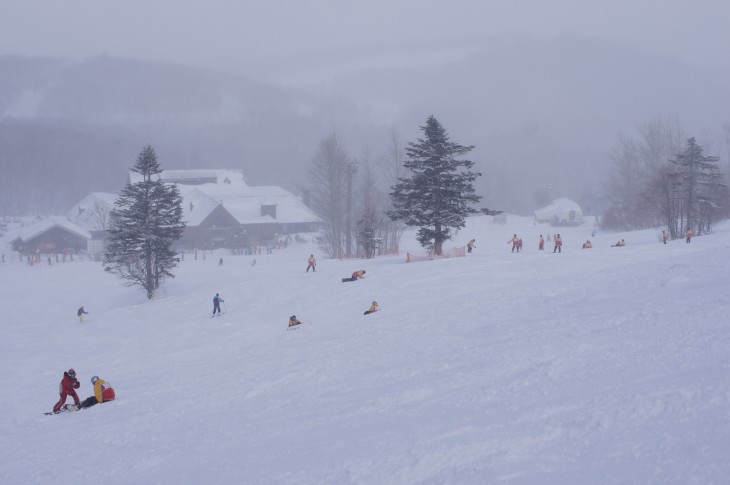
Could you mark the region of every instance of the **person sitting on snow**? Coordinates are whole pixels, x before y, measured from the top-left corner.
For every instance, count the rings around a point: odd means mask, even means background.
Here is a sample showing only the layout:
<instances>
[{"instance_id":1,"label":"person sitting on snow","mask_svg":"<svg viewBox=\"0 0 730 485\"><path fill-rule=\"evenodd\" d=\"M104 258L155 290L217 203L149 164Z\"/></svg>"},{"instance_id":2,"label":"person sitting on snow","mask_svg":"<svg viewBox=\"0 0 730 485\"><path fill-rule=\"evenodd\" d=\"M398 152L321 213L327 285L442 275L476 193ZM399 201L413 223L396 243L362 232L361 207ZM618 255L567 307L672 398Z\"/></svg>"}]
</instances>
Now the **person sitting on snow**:
<instances>
[{"instance_id":1,"label":"person sitting on snow","mask_svg":"<svg viewBox=\"0 0 730 485\"><path fill-rule=\"evenodd\" d=\"M380 307L378 305L377 301L373 301L372 304L368 310L364 312L364 315L366 315L380 311Z\"/></svg>"},{"instance_id":2,"label":"person sitting on snow","mask_svg":"<svg viewBox=\"0 0 730 485\"><path fill-rule=\"evenodd\" d=\"M623 247L625 246L625 242L622 238L622 240L620 240L614 245L611 246L613 247Z\"/></svg>"},{"instance_id":3,"label":"person sitting on snow","mask_svg":"<svg viewBox=\"0 0 730 485\"><path fill-rule=\"evenodd\" d=\"M352 276L349 278L344 278L343 277L342 282L349 282L364 278L364 274L367 272L364 270L360 270L352 273Z\"/></svg>"},{"instance_id":4,"label":"person sitting on snow","mask_svg":"<svg viewBox=\"0 0 730 485\"><path fill-rule=\"evenodd\" d=\"M61 408L64 404L68 396L72 397L77 407L80 405L80 401L75 389L79 389L80 384L76 377L75 369L71 368L65 372L59 386L60 399L53 407L53 413L59 413Z\"/></svg>"},{"instance_id":5,"label":"person sitting on snow","mask_svg":"<svg viewBox=\"0 0 730 485\"><path fill-rule=\"evenodd\" d=\"M288 326L290 327L298 325L299 325L303 322L299 321L295 315L291 315L293 316L290 316Z\"/></svg>"},{"instance_id":6,"label":"person sitting on snow","mask_svg":"<svg viewBox=\"0 0 730 485\"><path fill-rule=\"evenodd\" d=\"M79 408L87 408L95 405L114 400L115 398L115 392L110 383L101 379L97 376L94 376L90 379L94 389L94 396L91 396L79 404Z\"/></svg>"},{"instance_id":7,"label":"person sitting on snow","mask_svg":"<svg viewBox=\"0 0 730 485\"><path fill-rule=\"evenodd\" d=\"M585 249L591 248L593 247L592 244L588 239L583 245L582 248Z\"/></svg>"}]
</instances>

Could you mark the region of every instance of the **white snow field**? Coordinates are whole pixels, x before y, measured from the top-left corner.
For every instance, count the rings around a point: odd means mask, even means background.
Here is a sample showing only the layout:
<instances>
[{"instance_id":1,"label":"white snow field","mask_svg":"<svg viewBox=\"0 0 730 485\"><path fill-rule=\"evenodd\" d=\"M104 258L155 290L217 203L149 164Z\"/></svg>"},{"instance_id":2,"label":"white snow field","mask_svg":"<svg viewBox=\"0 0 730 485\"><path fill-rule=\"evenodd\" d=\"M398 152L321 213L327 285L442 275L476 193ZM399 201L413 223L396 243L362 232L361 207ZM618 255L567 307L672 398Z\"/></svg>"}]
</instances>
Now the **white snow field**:
<instances>
[{"instance_id":1,"label":"white snow field","mask_svg":"<svg viewBox=\"0 0 730 485\"><path fill-rule=\"evenodd\" d=\"M655 231L590 235L592 226L557 230L514 217L505 225L493 225L487 216L472 218L453 243L463 245L474 236L478 248L467 257L405 264L405 249L417 248L412 231L403 240L403 256L349 261L327 260L313 244L297 244L255 258L216 252L196 261L189 254L159 296L148 302L141 290L123 287L96 262L28 266L15 261L0 265L0 407L0 482L4 484L387 484L436 483L459 484L730 484L730 224L719 224L711 235L661 244ZM89 378L96 374L114 384L117 400L78 412L44 416L57 400L61 374L71 366L79 373L81 400L93 394ZM563 254L537 250L538 233L562 233ZM217 291L225 300L226 314L211 319L212 298ZM506 242L515 232L524 239L524 253L512 255ZM368 270L364 280L343 284L340 279L361 268ZM305 273L307 255L319 255L317 273ZM291 313L306 323L293 331L286 328ZM362 316L374 299L384 311ZM75 310L83 304L90 313L82 324ZM624 248L609 247L621 237L627 240ZM580 250L585 239L592 239L594 249Z\"/></svg>"}]
</instances>

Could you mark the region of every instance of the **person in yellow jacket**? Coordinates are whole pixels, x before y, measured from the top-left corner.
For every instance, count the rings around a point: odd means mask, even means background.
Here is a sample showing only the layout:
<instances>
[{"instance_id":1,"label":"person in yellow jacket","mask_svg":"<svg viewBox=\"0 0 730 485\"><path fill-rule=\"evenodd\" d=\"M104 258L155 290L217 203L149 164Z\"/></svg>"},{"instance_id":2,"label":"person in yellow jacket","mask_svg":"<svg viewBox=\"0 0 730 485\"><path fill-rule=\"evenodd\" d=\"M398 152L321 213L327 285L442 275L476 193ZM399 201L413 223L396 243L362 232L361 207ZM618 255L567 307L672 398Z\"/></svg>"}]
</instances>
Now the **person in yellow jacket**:
<instances>
[{"instance_id":1,"label":"person in yellow jacket","mask_svg":"<svg viewBox=\"0 0 730 485\"><path fill-rule=\"evenodd\" d=\"M111 401L115 399L115 392L110 383L101 379L97 376L93 376L91 379L94 389L94 395L81 402L78 408L85 408L106 402Z\"/></svg>"},{"instance_id":2,"label":"person in yellow jacket","mask_svg":"<svg viewBox=\"0 0 730 485\"><path fill-rule=\"evenodd\" d=\"M369 314L374 313L380 310L380 308L378 305L377 301L373 301L370 307L367 311L364 312L364 315L368 315Z\"/></svg>"}]
</instances>

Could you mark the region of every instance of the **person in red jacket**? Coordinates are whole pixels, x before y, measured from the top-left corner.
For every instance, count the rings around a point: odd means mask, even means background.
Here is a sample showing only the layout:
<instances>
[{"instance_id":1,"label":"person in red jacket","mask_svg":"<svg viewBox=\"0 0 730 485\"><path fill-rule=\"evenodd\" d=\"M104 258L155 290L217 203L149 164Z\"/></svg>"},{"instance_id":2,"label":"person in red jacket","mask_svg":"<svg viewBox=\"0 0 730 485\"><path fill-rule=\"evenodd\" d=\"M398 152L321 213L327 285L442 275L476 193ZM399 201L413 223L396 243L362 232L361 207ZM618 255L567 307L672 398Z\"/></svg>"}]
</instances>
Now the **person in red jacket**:
<instances>
[{"instance_id":1,"label":"person in red jacket","mask_svg":"<svg viewBox=\"0 0 730 485\"><path fill-rule=\"evenodd\" d=\"M75 390L79 388L80 384L76 377L75 370L72 368L65 372L59 386L60 400L53 406L53 412L57 414L65 403L68 396L72 397L77 407L80 405L80 400Z\"/></svg>"},{"instance_id":2,"label":"person in red jacket","mask_svg":"<svg viewBox=\"0 0 730 485\"><path fill-rule=\"evenodd\" d=\"M115 398L115 392L110 383L101 379L97 376L92 376L91 382L94 387L94 396L91 396L82 402L79 407L84 408L90 407L94 405L114 400Z\"/></svg>"}]
</instances>

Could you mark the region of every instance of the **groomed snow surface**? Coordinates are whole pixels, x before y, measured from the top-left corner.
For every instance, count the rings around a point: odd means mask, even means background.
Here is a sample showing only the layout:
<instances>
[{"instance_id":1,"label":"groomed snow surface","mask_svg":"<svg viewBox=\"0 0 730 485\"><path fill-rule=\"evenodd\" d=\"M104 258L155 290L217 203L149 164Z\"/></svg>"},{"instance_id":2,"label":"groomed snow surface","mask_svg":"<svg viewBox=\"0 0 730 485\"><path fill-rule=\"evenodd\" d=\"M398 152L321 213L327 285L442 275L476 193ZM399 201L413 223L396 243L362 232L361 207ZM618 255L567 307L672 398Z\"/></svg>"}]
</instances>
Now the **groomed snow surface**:
<instances>
[{"instance_id":1,"label":"groomed snow surface","mask_svg":"<svg viewBox=\"0 0 730 485\"><path fill-rule=\"evenodd\" d=\"M97 263L80 261L30 267L15 260L0 264L0 406L0 482L7 484L361 484L441 483L580 484L725 484L730 477L730 224L720 224L713 235L661 244L655 231L591 235L591 225L559 230L514 217L505 225L493 225L487 216L472 218L453 243L476 239L477 250L463 258L405 264L405 250L417 248L412 231L405 235L402 256L350 261L327 260L313 244L294 244L269 256L231 256L221 251L194 260L190 253L158 298L148 302L141 290L123 287ZM45 416L56 401L62 372L75 367L81 382L80 399L93 395L90 376L98 375L116 387L117 400L75 413ZM563 254L537 250L538 234L561 232L564 241ZM212 298L217 291L225 300L225 315L211 319ZM512 255L507 244L514 232L524 239L524 253ZM339 280L358 269L367 269L366 279L348 284ZM304 273L310 252L318 256L317 273ZM291 313L306 323L293 331L285 328ZM363 317L373 299L384 311ZM75 310L83 304L90 313L82 324ZM595 244L592 250L579 249L587 238ZM609 247L619 239L627 240L624 248Z\"/></svg>"}]
</instances>

